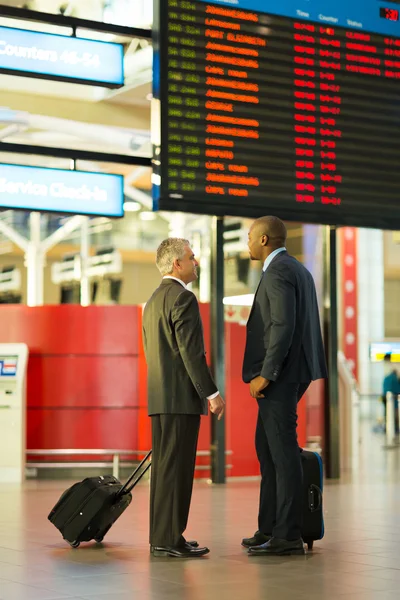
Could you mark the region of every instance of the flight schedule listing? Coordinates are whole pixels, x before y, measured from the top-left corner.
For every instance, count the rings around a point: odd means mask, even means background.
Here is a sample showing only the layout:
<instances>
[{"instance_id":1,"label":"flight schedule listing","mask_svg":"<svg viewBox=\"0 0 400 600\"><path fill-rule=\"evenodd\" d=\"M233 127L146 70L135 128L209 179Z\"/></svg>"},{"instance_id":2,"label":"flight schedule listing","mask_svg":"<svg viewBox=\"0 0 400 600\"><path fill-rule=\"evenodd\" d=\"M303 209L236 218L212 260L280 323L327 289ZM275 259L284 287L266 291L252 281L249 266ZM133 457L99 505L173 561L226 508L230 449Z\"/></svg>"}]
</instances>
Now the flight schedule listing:
<instances>
[{"instance_id":1,"label":"flight schedule listing","mask_svg":"<svg viewBox=\"0 0 400 600\"><path fill-rule=\"evenodd\" d=\"M156 208L222 215L257 216L270 212L287 219L341 225L368 226L395 229L400 226L400 37L275 15L197 0L166 0L161 2L155 64L158 69L161 137L154 161L157 183L154 196Z\"/></svg>"}]
</instances>

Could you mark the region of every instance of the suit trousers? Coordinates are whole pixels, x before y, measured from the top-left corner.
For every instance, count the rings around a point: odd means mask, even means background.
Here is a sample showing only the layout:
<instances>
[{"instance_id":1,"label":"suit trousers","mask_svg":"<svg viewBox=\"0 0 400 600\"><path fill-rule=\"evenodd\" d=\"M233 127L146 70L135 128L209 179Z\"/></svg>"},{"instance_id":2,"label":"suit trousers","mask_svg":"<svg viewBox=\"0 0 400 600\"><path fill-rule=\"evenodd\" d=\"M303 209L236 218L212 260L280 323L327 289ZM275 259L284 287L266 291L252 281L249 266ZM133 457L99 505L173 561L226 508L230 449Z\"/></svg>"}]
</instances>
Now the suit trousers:
<instances>
[{"instance_id":1,"label":"suit trousers","mask_svg":"<svg viewBox=\"0 0 400 600\"><path fill-rule=\"evenodd\" d=\"M286 540L295 540L301 537L302 505L303 492L302 488L303 476L301 460L297 437L297 405L310 383L291 383L279 380L269 384L264 393L265 397L258 399L259 410L256 431L256 449L261 471L261 481L258 525L259 531L267 535Z\"/></svg>"},{"instance_id":2,"label":"suit trousers","mask_svg":"<svg viewBox=\"0 0 400 600\"><path fill-rule=\"evenodd\" d=\"M150 489L150 544L157 546L182 546L185 541L182 533L186 530L192 493L196 455L198 437L200 425L200 415L170 414L160 414L152 416L152 467Z\"/></svg>"}]
</instances>

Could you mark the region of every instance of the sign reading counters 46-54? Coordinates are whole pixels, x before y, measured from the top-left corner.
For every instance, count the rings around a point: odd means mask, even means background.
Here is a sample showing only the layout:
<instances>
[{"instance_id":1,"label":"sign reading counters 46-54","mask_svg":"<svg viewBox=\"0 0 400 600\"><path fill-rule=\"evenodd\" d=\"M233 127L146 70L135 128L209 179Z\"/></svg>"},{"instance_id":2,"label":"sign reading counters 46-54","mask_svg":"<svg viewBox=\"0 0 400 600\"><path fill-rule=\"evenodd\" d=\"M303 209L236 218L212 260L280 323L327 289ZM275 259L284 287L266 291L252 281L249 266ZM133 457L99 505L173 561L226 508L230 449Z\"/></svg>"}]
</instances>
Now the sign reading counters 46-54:
<instances>
[{"instance_id":1,"label":"sign reading counters 46-54","mask_svg":"<svg viewBox=\"0 0 400 600\"><path fill-rule=\"evenodd\" d=\"M124 62L123 46L118 44L37 32L5 27L0 27L0 72L5 73L60 80L110 87L121 87L124 82Z\"/></svg>"},{"instance_id":2,"label":"sign reading counters 46-54","mask_svg":"<svg viewBox=\"0 0 400 600\"><path fill-rule=\"evenodd\" d=\"M34 167L5 164L0 164L0 207L12 209L19 209L63 213L81 214L111 217L123 217L123 177L119 175Z\"/></svg>"},{"instance_id":3,"label":"sign reading counters 46-54","mask_svg":"<svg viewBox=\"0 0 400 600\"><path fill-rule=\"evenodd\" d=\"M325 0L222 0L210 3L205 0L155 0L154 119L154 205L156 209L255 217L270 212L285 219L329 224L400 229L400 2Z\"/></svg>"}]
</instances>

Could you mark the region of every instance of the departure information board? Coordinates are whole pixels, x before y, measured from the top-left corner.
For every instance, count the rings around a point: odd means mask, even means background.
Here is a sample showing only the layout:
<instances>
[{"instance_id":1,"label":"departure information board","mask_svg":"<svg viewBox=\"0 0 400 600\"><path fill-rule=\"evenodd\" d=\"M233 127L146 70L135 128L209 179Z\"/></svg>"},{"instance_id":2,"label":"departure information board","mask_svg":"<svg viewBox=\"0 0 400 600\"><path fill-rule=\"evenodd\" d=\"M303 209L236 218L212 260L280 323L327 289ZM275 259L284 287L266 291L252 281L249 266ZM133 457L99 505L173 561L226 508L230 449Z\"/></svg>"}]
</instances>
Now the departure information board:
<instances>
[{"instance_id":1,"label":"departure information board","mask_svg":"<svg viewBox=\"0 0 400 600\"><path fill-rule=\"evenodd\" d=\"M154 208L207 214L255 217L273 213L284 219L328 224L400 229L400 2L317 0L222 0L212 3L201 0L155 0L154 113Z\"/></svg>"}]
</instances>

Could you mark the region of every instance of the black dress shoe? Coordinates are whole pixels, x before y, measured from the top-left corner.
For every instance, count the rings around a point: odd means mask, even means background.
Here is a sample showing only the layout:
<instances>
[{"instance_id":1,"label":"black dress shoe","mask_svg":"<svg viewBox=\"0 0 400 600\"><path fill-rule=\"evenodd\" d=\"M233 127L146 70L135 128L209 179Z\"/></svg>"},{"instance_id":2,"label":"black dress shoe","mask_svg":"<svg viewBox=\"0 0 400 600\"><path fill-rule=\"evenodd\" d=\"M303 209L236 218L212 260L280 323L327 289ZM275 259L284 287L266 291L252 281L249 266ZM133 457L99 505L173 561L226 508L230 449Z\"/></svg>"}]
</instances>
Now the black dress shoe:
<instances>
[{"instance_id":1,"label":"black dress shoe","mask_svg":"<svg viewBox=\"0 0 400 600\"><path fill-rule=\"evenodd\" d=\"M248 552L250 556L265 556L302 555L306 554L303 541L300 537L298 540L290 541L276 538L272 538L267 542L258 546L250 547Z\"/></svg>"},{"instance_id":2,"label":"black dress shoe","mask_svg":"<svg viewBox=\"0 0 400 600\"><path fill-rule=\"evenodd\" d=\"M194 558L201 557L209 553L209 549L206 547L193 547L186 543L184 546L173 547L169 546L155 546L153 552L153 557L164 557L166 556L178 558Z\"/></svg>"},{"instance_id":3,"label":"black dress shoe","mask_svg":"<svg viewBox=\"0 0 400 600\"><path fill-rule=\"evenodd\" d=\"M241 543L243 547L249 548L253 546L258 546L262 544L263 544L271 539L271 536L266 535L260 532L261 531L256 531L253 537L249 538L244 538Z\"/></svg>"},{"instance_id":4,"label":"black dress shoe","mask_svg":"<svg viewBox=\"0 0 400 600\"><path fill-rule=\"evenodd\" d=\"M186 541L185 544L190 546L194 548L198 548L199 547L199 543L195 540L189 540L191 541ZM151 545L150 548L150 552L153 553L154 549L154 545Z\"/></svg>"}]
</instances>

